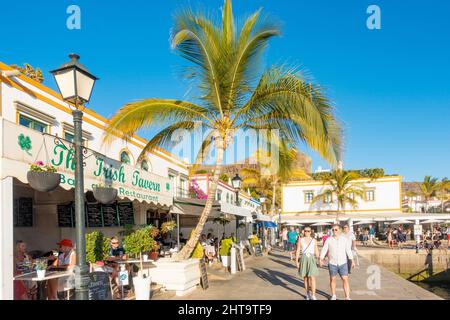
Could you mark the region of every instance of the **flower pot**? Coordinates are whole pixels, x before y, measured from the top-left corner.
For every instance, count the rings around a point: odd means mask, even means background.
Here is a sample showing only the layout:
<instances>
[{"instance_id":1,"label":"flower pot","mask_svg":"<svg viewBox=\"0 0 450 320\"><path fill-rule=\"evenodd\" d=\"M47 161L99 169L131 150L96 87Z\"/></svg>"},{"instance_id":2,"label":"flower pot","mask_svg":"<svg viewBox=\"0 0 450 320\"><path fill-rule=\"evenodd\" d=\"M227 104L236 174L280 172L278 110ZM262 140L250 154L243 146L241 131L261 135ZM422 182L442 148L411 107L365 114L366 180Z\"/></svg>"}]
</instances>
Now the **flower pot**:
<instances>
[{"instance_id":1,"label":"flower pot","mask_svg":"<svg viewBox=\"0 0 450 320\"><path fill-rule=\"evenodd\" d=\"M150 300L151 281L150 277L145 278L141 277L137 276L139 277L133 277L133 282L135 294L135 299L138 300Z\"/></svg>"},{"instance_id":2,"label":"flower pot","mask_svg":"<svg viewBox=\"0 0 450 320\"><path fill-rule=\"evenodd\" d=\"M117 189L108 187L106 188L93 188L93 194L96 200L101 203L103 204L107 204L111 203L116 200L117 196Z\"/></svg>"},{"instance_id":3,"label":"flower pot","mask_svg":"<svg viewBox=\"0 0 450 320\"><path fill-rule=\"evenodd\" d=\"M230 256L221 256L222 263L224 267L229 267L230 265L231 260Z\"/></svg>"},{"instance_id":4,"label":"flower pot","mask_svg":"<svg viewBox=\"0 0 450 320\"><path fill-rule=\"evenodd\" d=\"M159 255L158 252L150 252L149 256L150 260L156 261L157 260Z\"/></svg>"},{"instance_id":5,"label":"flower pot","mask_svg":"<svg viewBox=\"0 0 450 320\"><path fill-rule=\"evenodd\" d=\"M44 270L37 270L37 278L39 279L43 279L45 276L46 272L45 268Z\"/></svg>"},{"instance_id":6,"label":"flower pot","mask_svg":"<svg viewBox=\"0 0 450 320\"><path fill-rule=\"evenodd\" d=\"M27 179L31 187L36 190L42 192L48 192L53 190L57 188L60 184L61 176L59 173L47 172L27 171Z\"/></svg>"},{"instance_id":7,"label":"flower pot","mask_svg":"<svg viewBox=\"0 0 450 320\"><path fill-rule=\"evenodd\" d=\"M148 254L143 254L142 257L144 262L147 262L148 260Z\"/></svg>"}]
</instances>

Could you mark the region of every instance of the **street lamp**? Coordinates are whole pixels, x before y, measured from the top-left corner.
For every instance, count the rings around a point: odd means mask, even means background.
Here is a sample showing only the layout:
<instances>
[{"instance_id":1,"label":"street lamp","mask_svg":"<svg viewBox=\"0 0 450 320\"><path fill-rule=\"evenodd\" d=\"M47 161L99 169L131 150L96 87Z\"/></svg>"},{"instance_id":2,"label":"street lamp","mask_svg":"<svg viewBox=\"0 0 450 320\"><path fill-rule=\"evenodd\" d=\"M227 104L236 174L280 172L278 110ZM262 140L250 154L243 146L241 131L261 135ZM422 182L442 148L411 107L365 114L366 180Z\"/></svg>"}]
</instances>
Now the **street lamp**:
<instances>
[{"instance_id":1,"label":"street lamp","mask_svg":"<svg viewBox=\"0 0 450 320\"><path fill-rule=\"evenodd\" d=\"M262 221L261 224L262 224L262 228L261 237L264 249L266 247L265 244L265 232L264 221ZM260 201L262 205L262 214L266 213L265 212L265 206L266 198L264 197L260 197Z\"/></svg>"},{"instance_id":2,"label":"street lamp","mask_svg":"<svg viewBox=\"0 0 450 320\"><path fill-rule=\"evenodd\" d=\"M88 300L88 292L87 288L88 282L88 267L86 263L85 232L85 218L84 185L82 141L82 119L83 113L80 108L86 103L89 102L94 84L98 79L94 76L82 65L78 61L80 55L74 54L69 54L71 60L63 65L59 68L51 71L54 77L63 100L70 103L72 111L74 127L74 136L73 140L75 152L75 209L76 231L76 242L77 278L75 292L76 300Z\"/></svg>"},{"instance_id":3,"label":"street lamp","mask_svg":"<svg viewBox=\"0 0 450 320\"><path fill-rule=\"evenodd\" d=\"M231 179L232 185L235 190L236 196L236 206L239 206L239 192L241 188L242 179L241 178L238 174L237 172L235 176ZM238 242L239 240L239 236L238 232L239 224L239 218L236 214L236 235Z\"/></svg>"}]
</instances>

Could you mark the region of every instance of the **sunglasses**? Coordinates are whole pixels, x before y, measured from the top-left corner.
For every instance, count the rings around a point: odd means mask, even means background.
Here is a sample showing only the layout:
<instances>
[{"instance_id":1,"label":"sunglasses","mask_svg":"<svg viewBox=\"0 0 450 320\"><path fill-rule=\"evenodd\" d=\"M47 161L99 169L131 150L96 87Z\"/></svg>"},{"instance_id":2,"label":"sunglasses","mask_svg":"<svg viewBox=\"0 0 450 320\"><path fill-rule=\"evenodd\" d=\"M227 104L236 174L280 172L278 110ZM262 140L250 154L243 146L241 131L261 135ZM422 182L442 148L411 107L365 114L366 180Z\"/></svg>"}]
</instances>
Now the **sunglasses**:
<instances>
[{"instance_id":1,"label":"sunglasses","mask_svg":"<svg viewBox=\"0 0 450 320\"><path fill-rule=\"evenodd\" d=\"M111 242L111 244L119 244L119 242Z\"/></svg>"},{"instance_id":2,"label":"sunglasses","mask_svg":"<svg viewBox=\"0 0 450 320\"><path fill-rule=\"evenodd\" d=\"M339 229L335 228L337 229L331 229L334 231L339 231Z\"/></svg>"},{"instance_id":3,"label":"sunglasses","mask_svg":"<svg viewBox=\"0 0 450 320\"><path fill-rule=\"evenodd\" d=\"M304 230L304 232L311 232L311 230Z\"/></svg>"}]
</instances>

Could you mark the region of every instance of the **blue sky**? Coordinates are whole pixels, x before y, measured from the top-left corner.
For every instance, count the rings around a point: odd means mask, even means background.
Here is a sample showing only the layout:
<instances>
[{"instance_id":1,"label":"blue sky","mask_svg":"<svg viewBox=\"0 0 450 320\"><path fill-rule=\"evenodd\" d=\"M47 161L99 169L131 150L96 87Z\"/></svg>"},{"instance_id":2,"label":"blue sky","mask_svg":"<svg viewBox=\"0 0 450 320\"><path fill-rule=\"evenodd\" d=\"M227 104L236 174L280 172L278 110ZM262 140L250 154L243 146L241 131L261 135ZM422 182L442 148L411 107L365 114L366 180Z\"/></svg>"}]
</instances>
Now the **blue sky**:
<instances>
[{"instance_id":1,"label":"blue sky","mask_svg":"<svg viewBox=\"0 0 450 320\"><path fill-rule=\"evenodd\" d=\"M264 11L282 23L283 35L272 41L266 55L266 64L289 62L302 66L320 83L328 89L328 93L337 107L337 114L345 126L345 151L344 164L346 168L383 167L387 173L402 175L406 181L421 180L424 175L449 176L450 134L448 123L450 116L450 2L439 0L370 0L314 0L233 0L234 12L237 17L243 17L262 6ZM68 52L76 52L81 55L81 62L100 78L88 106L107 118L125 102L148 97L183 98L188 86L180 80L177 71L187 63L172 52L169 46L169 32L172 25L172 16L176 9L188 5L207 8L218 13L223 0L183 0L114 2L78 0L66 1L9 1L3 4L0 26L0 60L9 64L29 63L42 69L46 77L45 84L55 89L54 81L48 72L66 61ZM366 9L371 3L381 7L382 30L369 30L366 26ZM71 3L81 7L81 30L67 30L66 25L66 9ZM313 168L327 165L303 145L302 150L313 157ZM148 139L153 131L142 133Z\"/></svg>"}]
</instances>

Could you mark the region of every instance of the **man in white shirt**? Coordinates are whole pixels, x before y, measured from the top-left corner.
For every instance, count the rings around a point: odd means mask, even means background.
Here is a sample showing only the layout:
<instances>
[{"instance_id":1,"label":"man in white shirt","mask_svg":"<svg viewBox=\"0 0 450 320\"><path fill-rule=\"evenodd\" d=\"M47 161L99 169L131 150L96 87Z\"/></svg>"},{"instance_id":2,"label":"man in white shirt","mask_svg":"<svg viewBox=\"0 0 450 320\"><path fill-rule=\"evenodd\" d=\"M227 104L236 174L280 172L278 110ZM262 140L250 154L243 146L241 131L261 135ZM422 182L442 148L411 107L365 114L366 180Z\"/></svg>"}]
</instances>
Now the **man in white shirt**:
<instances>
[{"instance_id":1,"label":"man in white shirt","mask_svg":"<svg viewBox=\"0 0 450 320\"><path fill-rule=\"evenodd\" d=\"M349 242L349 244L351 248L354 260L355 260L355 264L359 265L358 262L357 256L356 241L356 237L355 235L348 224L343 226L343 233L342 235L346 237ZM351 274L351 260L348 260L348 273Z\"/></svg>"},{"instance_id":2,"label":"man in white shirt","mask_svg":"<svg viewBox=\"0 0 450 320\"><path fill-rule=\"evenodd\" d=\"M347 238L341 235L340 225L335 224L332 228L333 236L327 239L321 251L320 258L320 266L323 266L325 257L328 253L328 264L330 279L330 284L332 295L331 300L336 300L336 277L338 273L342 280L346 300L350 300L350 289L348 277L348 259L351 260L351 268L355 268L351 247Z\"/></svg>"}]
</instances>

